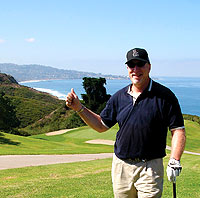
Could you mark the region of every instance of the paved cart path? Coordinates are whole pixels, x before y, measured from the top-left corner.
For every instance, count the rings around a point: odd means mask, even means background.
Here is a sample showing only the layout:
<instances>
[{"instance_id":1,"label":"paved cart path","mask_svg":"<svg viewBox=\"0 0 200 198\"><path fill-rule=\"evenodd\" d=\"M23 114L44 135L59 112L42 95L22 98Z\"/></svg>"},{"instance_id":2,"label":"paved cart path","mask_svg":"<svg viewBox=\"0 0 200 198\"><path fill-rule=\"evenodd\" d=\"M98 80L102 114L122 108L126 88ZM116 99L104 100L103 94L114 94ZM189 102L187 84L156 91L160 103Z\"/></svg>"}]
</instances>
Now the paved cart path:
<instances>
[{"instance_id":1,"label":"paved cart path","mask_svg":"<svg viewBox=\"0 0 200 198\"><path fill-rule=\"evenodd\" d=\"M81 154L61 155L10 155L0 156L0 170L5 169L18 168L32 166L36 166L52 164L67 163L85 161L87 161L100 159L111 158L113 154L111 153L103 153L99 154Z\"/></svg>"}]
</instances>

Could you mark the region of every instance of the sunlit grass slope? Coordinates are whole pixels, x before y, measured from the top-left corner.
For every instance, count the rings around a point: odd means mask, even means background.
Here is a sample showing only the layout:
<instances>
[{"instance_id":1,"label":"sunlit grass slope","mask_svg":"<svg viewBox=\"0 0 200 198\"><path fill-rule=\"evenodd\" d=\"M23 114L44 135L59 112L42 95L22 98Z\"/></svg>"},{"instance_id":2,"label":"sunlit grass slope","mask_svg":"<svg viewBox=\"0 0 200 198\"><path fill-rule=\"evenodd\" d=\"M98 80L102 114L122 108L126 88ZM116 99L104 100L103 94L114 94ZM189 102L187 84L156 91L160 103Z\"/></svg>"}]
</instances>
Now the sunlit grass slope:
<instances>
[{"instance_id":1,"label":"sunlit grass slope","mask_svg":"<svg viewBox=\"0 0 200 198\"><path fill-rule=\"evenodd\" d=\"M200 153L200 125L196 122L191 121L187 120L185 120L186 137L186 145L185 150L189 151L196 152ZM168 136L167 143L170 147L171 143L171 135L169 131Z\"/></svg>"},{"instance_id":2,"label":"sunlit grass slope","mask_svg":"<svg viewBox=\"0 0 200 198\"><path fill-rule=\"evenodd\" d=\"M19 197L40 198L58 197L61 198L89 198L93 197L98 198L104 198L113 197L111 177L111 167L112 159L106 159L102 160L97 160L86 162L81 162L65 164L50 165L46 166L30 167L16 169L2 170L0 172L0 179L1 183L0 187L1 197L6 198L10 197L15 198ZM177 179L177 197L184 198L200 198L200 157L192 155L184 154L181 161L183 168L181 175ZM165 171L164 180L164 190L162 198L172 198L172 184L167 179ZM168 162L169 156L164 158L165 170Z\"/></svg>"},{"instance_id":3,"label":"sunlit grass slope","mask_svg":"<svg viewBox=\"0 0 200 198\"><path fill-rule=\"evenodd\" d=\"M109 152L113 152L113 146L105 145L97 145L84 143L88 140L99 139L114 140L118 129L117 125L111 129L104 133L99 133L95 131L88 127L82 127L73 130L61 135L51 136L46 136L45 134L26 137L18 136L4 133L0 132L0 155L11 154L64 154L87 153L96 153ZM187 141L185 150L195 152L200 152L200 126L198 123L190 121L185 121ZM169 131L168 136L168 146L170 144L171 135Z\"/></svg>"},{"instance_id":4,"label":"sunlit grass slope","mask_svg":"<svg viewBox=\"0 0 200 198\"><path fill-rule=\"evenodd\" d=\"M11 154L65 154L88 153L96 153L109 152L113 152L113 146L105 145L86 144L85 141L93 139L107 139L114 140L117 126L111 129L105 133L100 133L96 132L88 127L81 127L79 128L61 135L51 136L46 136L45 134L33 136L25 137L4 133L0 132L0 155Z\"/></svg>"}]
</instances>

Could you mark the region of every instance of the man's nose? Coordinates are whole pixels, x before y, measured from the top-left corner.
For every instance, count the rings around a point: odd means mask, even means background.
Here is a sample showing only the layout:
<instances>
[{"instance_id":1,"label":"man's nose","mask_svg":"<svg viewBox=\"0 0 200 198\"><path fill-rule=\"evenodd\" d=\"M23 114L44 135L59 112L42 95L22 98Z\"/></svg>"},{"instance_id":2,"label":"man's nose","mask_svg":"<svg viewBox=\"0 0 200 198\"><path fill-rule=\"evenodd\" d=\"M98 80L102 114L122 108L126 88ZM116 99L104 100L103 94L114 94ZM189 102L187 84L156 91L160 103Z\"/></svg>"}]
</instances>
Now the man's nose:
<instances>
[{"instance_id":1,"label":"man's nose","mask_svg":"<svg viewBox=\"0 0 200 198\"><path fill-rule=\"evenodd\" d=\"M135 68L132 68L133 71L137 71L139 67L138 68L137 64L133 67Z\"/></svg>"}]
</instances>

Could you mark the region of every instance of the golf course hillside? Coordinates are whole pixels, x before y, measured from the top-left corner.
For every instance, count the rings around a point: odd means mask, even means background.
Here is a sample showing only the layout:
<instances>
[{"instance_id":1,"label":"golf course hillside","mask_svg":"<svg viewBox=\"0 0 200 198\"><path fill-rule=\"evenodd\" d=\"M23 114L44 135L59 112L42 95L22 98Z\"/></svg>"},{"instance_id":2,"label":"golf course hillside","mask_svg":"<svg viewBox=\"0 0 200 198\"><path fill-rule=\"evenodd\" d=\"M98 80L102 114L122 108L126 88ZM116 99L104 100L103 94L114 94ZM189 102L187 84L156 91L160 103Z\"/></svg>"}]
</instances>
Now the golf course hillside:
<instances>
[{"instance_id":1,"label":"golf course hillside","mask_svg":"<svg viewBox=\"0 0 200 198\"><path fill-rule=\"evenodd\" d=\"M0 122L0 130L3 130L9 133L27 136L35 134L43 133L55 130L63 129L67 128L71 128L84 125L79 116L65 106L65 101L58 98L47 93L38 91L32 88L20 85L18 83L12 76L5 74L0 73L0 109L1 113Z\"/></svg>"}]
</instances>

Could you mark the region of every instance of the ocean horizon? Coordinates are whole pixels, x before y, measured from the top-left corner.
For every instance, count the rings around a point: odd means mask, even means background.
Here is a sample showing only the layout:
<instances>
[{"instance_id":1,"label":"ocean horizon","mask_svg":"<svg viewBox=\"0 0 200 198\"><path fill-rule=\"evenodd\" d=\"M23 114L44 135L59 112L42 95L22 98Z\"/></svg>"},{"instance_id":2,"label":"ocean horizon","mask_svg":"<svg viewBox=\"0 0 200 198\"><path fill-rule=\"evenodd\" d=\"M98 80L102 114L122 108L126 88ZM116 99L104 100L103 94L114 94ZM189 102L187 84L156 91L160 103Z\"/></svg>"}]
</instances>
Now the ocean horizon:
<instances>
[{"instance_id":1,"label":"ocean horizon","mask_svg":"<svg viewBox=\"0 0 200 198\"><path fill-rule=\"evenodd\" d=\"M153 80L171 89L174 93L178 99L183 113L188 114L200 116L200 78L194 77L152 77ZM73 80L34 80L19 82L19 84L33 88L39 91L46 92L55 96L60 99L65 100L67 93L71 91L71 88L74 88L75 92L81 100L81 94L86 94L82 84L83 80L81 79L75 79ZM107 93L113 95L115 92L131 83L131 80L106 80L106 86Z\"/></svg>"}]
</instances>

